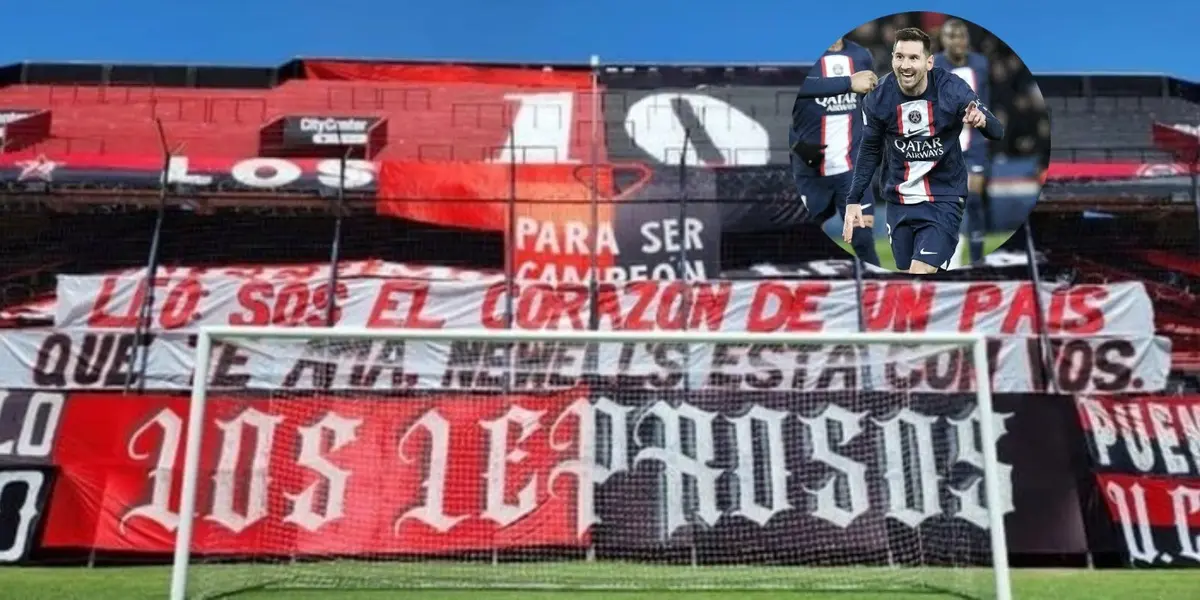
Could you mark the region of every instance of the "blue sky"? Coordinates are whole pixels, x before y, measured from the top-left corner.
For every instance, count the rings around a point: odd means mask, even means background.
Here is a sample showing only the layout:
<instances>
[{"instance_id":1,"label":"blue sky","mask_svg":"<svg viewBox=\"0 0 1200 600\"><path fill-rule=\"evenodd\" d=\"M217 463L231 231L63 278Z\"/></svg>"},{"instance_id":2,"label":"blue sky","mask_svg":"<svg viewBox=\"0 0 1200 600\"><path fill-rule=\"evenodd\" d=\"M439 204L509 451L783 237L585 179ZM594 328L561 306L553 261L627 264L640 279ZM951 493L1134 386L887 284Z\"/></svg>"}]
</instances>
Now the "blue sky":
<instances>
[{"instance_id":1,"label":"blue sky","mask_svg":"<svg viewBox=\"0 0 1200 600\"><path fill-rule=\"evenodd\" d=\"M46 0L6 12L0 62L72 60L171 63L216 63L270 65L298 56L583 62L594 53L607 62L809 62L834 38L867 20L902 10L936 10L961 16L990 29L1013 47L1035 73L1072 71L1163 72L1200 81L1200 54L1194 42L1200 31L1195 0L1147 0L1133 5L1102 0L995 0L988 2L932 0L909 4L868 0L741 0L733 3L710 0L415 0L316 2L308 0Z\"/></svg>"}]
</instances>

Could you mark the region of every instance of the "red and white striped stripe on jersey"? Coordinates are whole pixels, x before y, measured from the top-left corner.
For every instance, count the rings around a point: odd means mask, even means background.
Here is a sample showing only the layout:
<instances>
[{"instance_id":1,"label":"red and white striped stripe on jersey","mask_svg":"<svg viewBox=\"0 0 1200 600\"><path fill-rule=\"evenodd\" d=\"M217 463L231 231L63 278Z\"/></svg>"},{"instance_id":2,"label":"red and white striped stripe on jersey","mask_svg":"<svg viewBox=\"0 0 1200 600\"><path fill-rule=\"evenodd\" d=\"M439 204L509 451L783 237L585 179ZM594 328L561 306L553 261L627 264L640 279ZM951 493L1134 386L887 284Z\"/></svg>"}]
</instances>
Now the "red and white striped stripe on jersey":
<instances>
[{"instance_id":1,"label":"red and white striped stripe on jersey","mask_svg":"<svg viewBox=\"0 0 1200 600\"><path fill-rule=\"evenodd\" d=\"M895 186L901 204L913 204L926 201L933 201L928 176L938 161L912 161L904 160L904 180ZM917 136L932 136L936 134L933 120L932 103L926 100L914 100L897 105L897 131L905 138Z\"/></svg>"},{"instance_id":2,"label":"red and white striped stripe on jersey","mask_svg":"<svg viewBox=\"0 0 1200 600\"><path fill-rule=\"evenodd\" d=\"M820 168L820 175L831 176L851 171L853 167L851 158L852 122L854 115L850 113L831 115L827 114L822 117L821 142L825 147L825 159ZM821 57L820 64L822 77L840 77L853 75L854 70L853 60L847 55L831 54Z\"/></svg>"}]
</instances>

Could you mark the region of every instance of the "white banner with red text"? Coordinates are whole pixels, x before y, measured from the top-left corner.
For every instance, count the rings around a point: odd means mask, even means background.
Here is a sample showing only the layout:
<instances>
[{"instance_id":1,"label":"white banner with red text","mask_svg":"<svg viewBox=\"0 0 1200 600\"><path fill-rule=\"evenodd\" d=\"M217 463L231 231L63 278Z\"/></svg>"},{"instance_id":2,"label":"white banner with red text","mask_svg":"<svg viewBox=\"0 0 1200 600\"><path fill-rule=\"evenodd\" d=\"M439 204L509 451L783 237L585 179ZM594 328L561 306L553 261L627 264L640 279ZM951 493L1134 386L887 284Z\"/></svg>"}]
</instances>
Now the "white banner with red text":
<instances>
[{"instance_id":1,"label":"white banner with red text","mask_svg":"<svg viewBox=\"0 0 1200 600\"><path fill-rule=\"evenodd\" d=\"M594 317L598 329L775 332L783 331L858 332L859 293L854 280L714 282L644 281L600 284L594 298L587 285L486 281L430 281L406 278L367 277L338 281L331 295L328 283L308 277L270 279L203 273L155 278L151 330L188 331L206 325L326 326L332 294L335 299L332 325L375 328L589 329ZM1029 282L946 282L890 281L864 283L861 301L866 331L929 332L972 331L996 336L1037 334L1038 301ZM1058 288L1045 284L1040 294L1045 317L1044 334L1067 336L1148 336L1154 334L1154 306L1140 281ZM58 280L55 324L58 329L133 329L147 297L143 277L112 275L63 275Z\"/></svg>"},{"instance_id":2,"label":"white banner with red text","mask_svg":"<svg viewBox=\"0 0 1200 600\"><path fill-rule=\"evenodd\" d=\"M936 393L960 393L974 390L974 371L969 349L949 346L736 344L500 343L475 340L448 342L367 340L353 342L330 338L315 340L232 340L216 344L210 363L209 388L216 390L254 389L286 394L288 390L319 390L548 392L589 384L648 390L784 391L903 390ZM135 334L127 331L11 330L0 334L0 387L43 390L124 389L128 383L149 390L190 390L195 361L194 336L180 331L154 335L146 353L145 381L131 381L141 364L134 360ZM1170 341L1164 337L1111 336L1050 338L1048 357L1039 336L1002 336L989 341L992 388L997 393L1049 392L1106 394L1164 389L1170 368Z\"/></svg>"}]
</instances>

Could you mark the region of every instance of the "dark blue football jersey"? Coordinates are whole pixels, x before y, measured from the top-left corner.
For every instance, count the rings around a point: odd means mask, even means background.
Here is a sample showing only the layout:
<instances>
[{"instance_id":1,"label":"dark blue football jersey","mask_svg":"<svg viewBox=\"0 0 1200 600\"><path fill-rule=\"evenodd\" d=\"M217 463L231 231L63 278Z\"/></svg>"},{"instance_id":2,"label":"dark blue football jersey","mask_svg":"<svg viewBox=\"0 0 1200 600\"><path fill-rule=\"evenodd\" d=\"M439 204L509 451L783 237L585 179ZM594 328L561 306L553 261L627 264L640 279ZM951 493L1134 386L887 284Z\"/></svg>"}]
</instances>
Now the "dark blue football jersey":
<instances>
[{"instance_id":1,"label":"dark blue football jersey","mask_svg":"<svg viewBox=\"0 0 1200 600\"><path fill-rule=\"evenodd\" d=\"M862 123L859 105L862 97L850 91L849 76L856 72L873 70L872 54L864 47L851 41L843 41L843 48L837 52L827 52L814 64L794 103L790 146L798 141L825 146L825 161L816 168L801 164L797 166L799 176L831 176L851 171L859 140L862 134ZM818 97L809 97L809 87L829 92L829 88L822 88L823 80L845 78L844 88L839 85L840 92Z\"/></svg>"},{"instance_id":2,"label":"dark blue football jersey","mask_svg":"<svg viewBox=\"0 0 1200 600\"><path fill-rule=\"evenodd\" d=\"M965 126L962 121L969 106L976 103L986 116L986 126L981 130L986 138L997 140L1003 137L1003 126L963 79L941 68L935 67L929 72L927 89L919 96L908 96L902 93L894 75L889 73L862 102L863 133L854 170L854 178L847 203L859 203L877 168L881 168L882 199L893 203L910 204L944 198L964 198L967 194L967 167L959 140Z\"/></svg>"},{"instance_id":3,"label":"dark blue football jersey","mask_svg":"<svg viewBox=\"0 0 1200 600\"><path fill-rule=\"evenodd\" d=\"M976 94L984 105L990 105L990 69L988 59L980 53L970 52L966 54L965 63L961 66L953 64L943 52L935 55L934 66L942 68L962 78ZM972 128L965 128L959 140L969 167L972 171L981 172L987 160L987 140L979 131Z\"/></svg>"}]
</instances>

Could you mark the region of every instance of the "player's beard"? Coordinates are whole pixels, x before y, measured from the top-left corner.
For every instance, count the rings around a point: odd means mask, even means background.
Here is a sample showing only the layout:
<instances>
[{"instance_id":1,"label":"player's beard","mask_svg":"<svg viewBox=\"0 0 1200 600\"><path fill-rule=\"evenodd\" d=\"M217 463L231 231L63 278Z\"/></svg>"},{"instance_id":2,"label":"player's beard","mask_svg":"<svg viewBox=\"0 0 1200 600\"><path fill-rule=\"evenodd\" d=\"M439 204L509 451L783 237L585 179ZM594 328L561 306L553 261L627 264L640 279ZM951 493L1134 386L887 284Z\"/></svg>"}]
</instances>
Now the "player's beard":
<instances>
[{"instance_id":1,"label":"player's beard","mask_svg":"<svg viewBox=\"0 0 1200 600\"><path fill-rule=\"evenodd\" d=\"M905 78L902 70L895 70L894 74L902 91L910 94L916 90L921 84L927 74L923 71L919 69L913 69L912 77Z\"/></svg>"}]
</instances>

